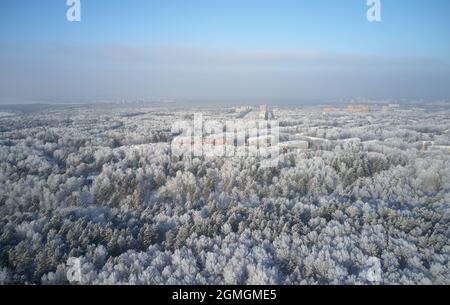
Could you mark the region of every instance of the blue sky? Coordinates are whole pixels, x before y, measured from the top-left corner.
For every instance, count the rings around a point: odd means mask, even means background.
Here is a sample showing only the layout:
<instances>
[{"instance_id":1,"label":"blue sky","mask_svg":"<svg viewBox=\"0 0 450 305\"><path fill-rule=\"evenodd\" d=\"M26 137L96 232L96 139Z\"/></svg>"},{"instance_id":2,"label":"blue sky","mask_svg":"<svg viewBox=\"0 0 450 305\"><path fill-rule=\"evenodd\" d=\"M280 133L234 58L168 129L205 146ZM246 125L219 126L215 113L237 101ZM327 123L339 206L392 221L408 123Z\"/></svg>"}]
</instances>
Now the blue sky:
<instances>
[{"instance_id":1,"label":"blue sky","mask_svg":"<svg viewBox=\"0 0 450 305\"><path fill-rule=\"evenodd\" d=\"M129 0L81 0L81 23L69 23L66 19L66 0L0 0L0 64L4 67L0 72L0 101L42 99L151 98L257 100L334 98L358 96L376 97L448 98L450 78L450 0L382 0L382 23L369 23L366 18L366 0L239 0Z\"/></svg>"}]
</instances>

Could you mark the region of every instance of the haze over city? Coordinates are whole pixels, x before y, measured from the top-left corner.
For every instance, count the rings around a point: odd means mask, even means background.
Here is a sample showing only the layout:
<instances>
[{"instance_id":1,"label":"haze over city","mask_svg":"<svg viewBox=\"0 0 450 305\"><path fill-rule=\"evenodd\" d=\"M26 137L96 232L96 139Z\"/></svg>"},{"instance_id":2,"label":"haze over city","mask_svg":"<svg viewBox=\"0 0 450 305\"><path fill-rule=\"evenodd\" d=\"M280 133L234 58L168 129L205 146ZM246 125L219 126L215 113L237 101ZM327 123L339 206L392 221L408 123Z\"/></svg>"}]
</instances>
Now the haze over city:
<instances>
[{"instance_id":1,"label":"haze over city","mask_svg":"<svg viewBox=\"0 0 450 305\"><path fill-rule=\"evenodd\" d=\"M344 98L361 96L371 98L447 99L450 95L450 34L450 1L382 0L382 22L369 23L366 18L367 5L365 0L335 1L331 0L313 1L215 1L205 0L183 1L133 1L132 5L123 1L81 1L81 22L68 22L66 1L48 1L2 0L0 7L0 102L7 103L34 101L91 101L105 99L177 99L187 101L266 101L273 102Z\"/></svg>"}]
</instances>

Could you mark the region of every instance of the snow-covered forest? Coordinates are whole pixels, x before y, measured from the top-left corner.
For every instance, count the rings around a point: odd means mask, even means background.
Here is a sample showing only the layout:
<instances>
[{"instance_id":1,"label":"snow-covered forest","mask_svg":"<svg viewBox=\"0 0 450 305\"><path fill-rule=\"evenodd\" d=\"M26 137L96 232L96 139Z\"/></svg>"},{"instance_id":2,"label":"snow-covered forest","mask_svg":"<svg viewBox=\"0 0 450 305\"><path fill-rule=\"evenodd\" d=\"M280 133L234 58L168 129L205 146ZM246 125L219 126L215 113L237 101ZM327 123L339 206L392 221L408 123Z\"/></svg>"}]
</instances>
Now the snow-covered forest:
<instances>
[{"instance_id":1,"label":"snow-covered forest","mask_svg":"<svg viewBox=\"0 0 450 305\"><path fill-rule=\"evenodd\" d=\"M288 151L277 167L263 168L255 157L173 159L171 155L172 122L191 120L194 112L202 112L205 118L221 121L233 119L239 115L232 109L175 109L122 105L47 107L30 111L4 111L0 117L0 284L68 284L69 260L78 259L81 264L81 284L450 284L450 153L450 109L403 106L390 112L376 110L365 113L324 112L322 107L279 108L273 112L280 123L281 138L312 139L309 148Z\"/></svg>"}]
</instances>

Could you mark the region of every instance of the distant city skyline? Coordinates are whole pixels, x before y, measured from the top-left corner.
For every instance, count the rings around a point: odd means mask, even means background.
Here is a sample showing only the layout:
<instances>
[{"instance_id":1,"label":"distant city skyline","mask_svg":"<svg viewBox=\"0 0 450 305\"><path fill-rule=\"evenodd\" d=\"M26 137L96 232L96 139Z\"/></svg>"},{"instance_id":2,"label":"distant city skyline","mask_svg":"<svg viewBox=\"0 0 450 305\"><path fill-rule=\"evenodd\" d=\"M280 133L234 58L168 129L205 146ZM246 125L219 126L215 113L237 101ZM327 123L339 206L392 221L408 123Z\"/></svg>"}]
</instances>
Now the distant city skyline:
<instances>
[{"instance_id":1,"label":"distant city skyline","mask_svg":"<svg viewBox=\"0 0 450 305\"><path fill-rule=\"evenodd\" d=\"M67 5L65 0L26 1L22 0L1 0L0 8L0 103L13 103L23 101L48 101L120 99L173 99L185 101L197 101L220 100L261 102L350 98L359 96L371 98L450 99L450 0L382 0L382 22L371 23L366 20L367 0L348 0L344 1L324 0L241 1L233 0L191 0L119 1L81 0L81 22L68 22L66 18Z\"/></svg>"}]
</instances>

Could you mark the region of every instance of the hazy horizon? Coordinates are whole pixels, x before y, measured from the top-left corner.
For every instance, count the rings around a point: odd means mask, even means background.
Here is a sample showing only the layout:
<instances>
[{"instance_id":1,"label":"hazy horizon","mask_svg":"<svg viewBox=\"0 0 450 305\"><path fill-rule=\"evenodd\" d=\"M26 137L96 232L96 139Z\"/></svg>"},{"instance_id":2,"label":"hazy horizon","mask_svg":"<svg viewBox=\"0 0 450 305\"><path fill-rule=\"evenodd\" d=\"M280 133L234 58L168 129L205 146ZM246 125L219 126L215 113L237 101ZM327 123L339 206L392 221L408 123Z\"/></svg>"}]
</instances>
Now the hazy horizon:
<instances>
[{"instance_id":1,"label":"hazy horizon","mask_svg":"<svg viewBox=\"0 0 450 305\"><path fill-rule=\"evenodd\" d=\"M72 101L156 99L171 99L183 101L225 101L246 102L299 101L337 99L361 96L371 98L450 99L450 21L447 17L450 11L450 2L443 0L430 1L418 0L382 0L382 22L371 23L366 20L366 0L350 0L337 4L332 0L310 1L165 1L81 1L81 22L66 21L67 1L42 1L2 0L0 6L0 104L36 101Z\"/></svg>"}]
</instances>

